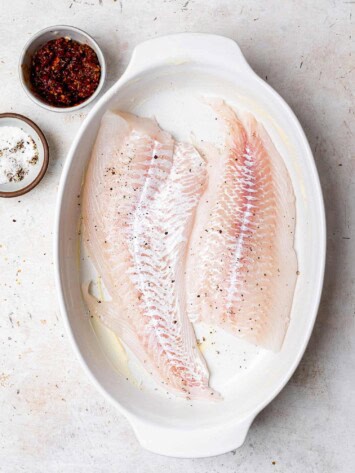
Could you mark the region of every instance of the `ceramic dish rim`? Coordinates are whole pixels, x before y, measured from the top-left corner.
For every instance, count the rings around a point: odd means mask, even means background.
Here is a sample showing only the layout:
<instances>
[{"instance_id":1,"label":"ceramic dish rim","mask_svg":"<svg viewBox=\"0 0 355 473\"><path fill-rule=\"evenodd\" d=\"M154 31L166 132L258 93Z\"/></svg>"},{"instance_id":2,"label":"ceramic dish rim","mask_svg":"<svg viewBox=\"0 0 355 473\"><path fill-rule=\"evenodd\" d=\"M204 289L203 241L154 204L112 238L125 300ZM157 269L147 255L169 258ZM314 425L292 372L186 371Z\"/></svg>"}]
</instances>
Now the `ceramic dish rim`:
<instances>
[{"instance_id":1,"label":"ceramic dish rim","mask_svg":"<svg viewBox=\"0 0 355 473\"><path fill-rule=\"evenodd\" d=\"M316 318L322 292L325 267L326 243L326 229L324 205L321 187L313 155L305 134L299 122L291 108L279 94L267 83L258 76L249 66L249 72L262 88L266 89L275 104L286 112L290 119L291 125L302 141L304 147L308 154L307 158L312 174L311 178L314 184L317 198L316 207L319 213L319 231L320 235L319 248L319 265L317 269L317 279L314 283L315 292L312 298L311 310L309 312L308 324L305 328L297 351L294 356L293 362L289 364L284 374L273 386L268 395L259 403L255 406L252 413L247 412L243 418L238 419L239 424L250 419L250 424L257 414L277 396L287 383L297 367L305 351L311 335ZM61 269L59 241L63 194L65 190L66 179L71 167L81 137L100 107L109 102L123 85L135 77L129 74L130 66L134 59L135 52L134 50L131 60L124 74L101 98L92 109L82 124L71 146L65 163L59 188L55 224L54 252L55 266L55 276L61 311L68 334L75 352L89 377L102 394L133 422L135 418L145 425L149 426L158 425L149 418L138 418L109 393L100 383L88 365L83 354L78 347L70 325L69 311L67 309L61 279ZM176 35L169 35L165 37L180 37L184 35L222 38L228 42L228 38L218 35L192 33L181 33ZM221 447L220 449L216 448L211 454L215 455L227 451ZM233 418L228 422L224 422L223 426L235 424L237 420ZM147 40L141 44L157 41L157 39ZM213 426L205 430L214 430ZM170 430L179 430L178 426ZM237 47L237 43L229 39ZM145 73L152 72L148 68ZM139 75L145 72L139 71ZM164 36L158 39L163 40Z\"/></svg>"}]
</instances>

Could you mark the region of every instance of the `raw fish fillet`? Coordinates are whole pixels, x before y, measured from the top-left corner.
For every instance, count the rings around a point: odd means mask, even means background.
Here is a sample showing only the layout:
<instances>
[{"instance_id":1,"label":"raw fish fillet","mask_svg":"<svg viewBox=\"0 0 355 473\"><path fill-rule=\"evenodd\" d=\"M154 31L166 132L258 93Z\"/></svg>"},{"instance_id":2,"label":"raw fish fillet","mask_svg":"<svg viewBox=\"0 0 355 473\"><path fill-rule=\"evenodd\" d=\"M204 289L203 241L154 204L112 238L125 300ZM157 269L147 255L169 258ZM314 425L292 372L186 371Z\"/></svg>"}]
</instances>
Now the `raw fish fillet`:
<instances>
[{"instance_id":1,"label":"raw fish fillet","mask_svg":"<svg viewBox=\"0 0 355 473\"><path fill-rule=\"evenodd\" d=\"M205 362L198 348L193 328L186 313L186 299L183 273L187 242L190 234L197 204L206 184L206 168L202 158L192 145L174 142L170 134L161 130L155 121L136 117L132 115L107 112L103 118L85 180L83 198L83 238L93 262L112 298L110 302L98 301L87 293L86 298L90 311L99 316L102 321L119 335L122 340L138 358L144 366L166 390L193 399L212 398L215 393L208 387L209 375Z\"/></svg>"},{"instance_id":2,"label":"raw fish fillet","mask_svg":"<svg viewBox=\"0 0 355 473\"><path fill-rule=\"evenodd\" d=\"M208 186L200 202L188 255L186 285L188 292L188 310L191 320L198 320L217 325L231 333L263 347L277 351L281 348L288 326L297 274L297 260L294 248L295 218L295 200L291 181L285 165L262 125L249 114L242 123L230 107L220 100L213 100L209 102L226 131L225 149L219 150L207 146L199 151L206 156L209 179Z\"/></svg>"}]
</instances>

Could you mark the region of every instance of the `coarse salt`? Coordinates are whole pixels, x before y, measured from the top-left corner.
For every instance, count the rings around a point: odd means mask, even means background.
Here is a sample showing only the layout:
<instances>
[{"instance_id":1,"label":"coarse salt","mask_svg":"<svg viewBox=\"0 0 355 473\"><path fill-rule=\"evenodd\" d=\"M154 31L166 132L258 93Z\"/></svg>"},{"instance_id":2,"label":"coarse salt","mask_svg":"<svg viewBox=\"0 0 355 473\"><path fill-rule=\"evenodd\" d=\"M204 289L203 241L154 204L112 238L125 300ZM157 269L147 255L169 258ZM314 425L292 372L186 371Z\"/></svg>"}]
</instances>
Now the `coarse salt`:
<instances>
[{"instance_id":1,"label":"coarse salt","mask_svg":"<svg viewBox=\"0 0 355 473\"><path fill-rule=\"evenodd\" d=\"M35 142L31 136L18 127L10 126L0 127L0 184L22 181L27 174L28 174L31 167L37 164L39 157L37 146Z\"/></svg>"}]
</instances>

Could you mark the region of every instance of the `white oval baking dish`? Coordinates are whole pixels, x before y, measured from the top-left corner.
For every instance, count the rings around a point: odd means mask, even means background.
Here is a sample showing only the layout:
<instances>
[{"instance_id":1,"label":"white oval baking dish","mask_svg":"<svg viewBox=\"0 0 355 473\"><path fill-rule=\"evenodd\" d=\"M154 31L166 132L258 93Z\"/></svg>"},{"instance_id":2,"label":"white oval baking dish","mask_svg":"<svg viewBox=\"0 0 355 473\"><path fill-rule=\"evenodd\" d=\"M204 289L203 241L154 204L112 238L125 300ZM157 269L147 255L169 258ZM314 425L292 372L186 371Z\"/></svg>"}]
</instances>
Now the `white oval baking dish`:
<instances>
[{"instance_id":1,"label":"white oval baking dish","mask_svg":"<svg viewBox=\"0 0 355 473\"><path fill-rule=\"evenodd\" d=\"M321 294L324 272L326 235L324 209L319 179L308 142L296 117L281 97L252 71L235 42L223 37L204 34L178 34L150 40L137 46L127 69L121 78L96 104L83 123L71 147L65 164L59 191L55 235L55 271L61 311L75 351L95 385L129 420L142 446L156 453L178 457L200 457L217 455L241 446L254 418L283 388L295 370L304 352L313 328ZM219 95L238 108L252 111L264 125L284 158L292 179L297 201L297 227L295 244L299 262L299 274L293 305L290 325L282 350L276 354L249 346L230 338L216 335L216 343L239 347L232 353L227 352L219 366L209 348L206 353L214 366L211 381L224 394L224 401L215 403L189 402L164 396L148 387L138 388L117 371L106 352L99 335L92 329L81 294L82 271L78 266L78 222L80 218L80 208L77 197L80 193L84 173L103 113L108 109L116 108L147 116L155 115L162 127L170 131L179 139L191 139L191 133L202 135L205 131L205 110L199 96Z\"/></svg>"}]
</instances>

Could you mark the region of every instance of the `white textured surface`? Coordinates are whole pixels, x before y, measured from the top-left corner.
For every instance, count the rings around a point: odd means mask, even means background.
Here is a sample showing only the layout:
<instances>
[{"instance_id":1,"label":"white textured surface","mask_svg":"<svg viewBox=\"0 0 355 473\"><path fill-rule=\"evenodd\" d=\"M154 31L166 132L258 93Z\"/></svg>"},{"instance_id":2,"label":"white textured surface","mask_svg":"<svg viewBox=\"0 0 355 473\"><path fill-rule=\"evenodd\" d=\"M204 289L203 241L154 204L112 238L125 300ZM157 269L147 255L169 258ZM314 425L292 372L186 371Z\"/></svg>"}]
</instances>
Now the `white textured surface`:
<instances>
[{"instance_id":1,"label":"white textured surface","mask_svg":"<svg viewBox=\"0 0 355 473\"><path fill-rule=\"evenodd\" d=\"M204 0L37 0L0 0L0 112L15 111L29 116L43 129L49 141L51 162L48 173L38 188L19 199L0 201L0 471L5 473L26 472L100 472L117 471L121 473L150 472L236 472L352 472L355 464L355 358L354 325L355 303L354 240L355 159L350 155L355 146L353 135L354 123L352 86L354 82L354 44L351 38L355 3L326 0L312 1ZM60 23L76 25L92 33L103 47L108 60L109 76L107 87L115 81L124 69L134 46L141 41L162 34L181 31L197 31L223 34L236 39L253 68L279 92L293 108L303 125L315 155L325 196L328 224L328 257L324 293L315 331L301 365L285 389L256 419L242 448L218 458L195 460L178 460L159 457L144 451L140 448L128 423L90 384L69 346L58 310L53 278L52 251L53 214L58 184L66 152L87 110L68 115L48 112L34 105L20 88L17 72L17 62L22 46L33 33L46 26Z\"/></svg>"}]
</instances>

